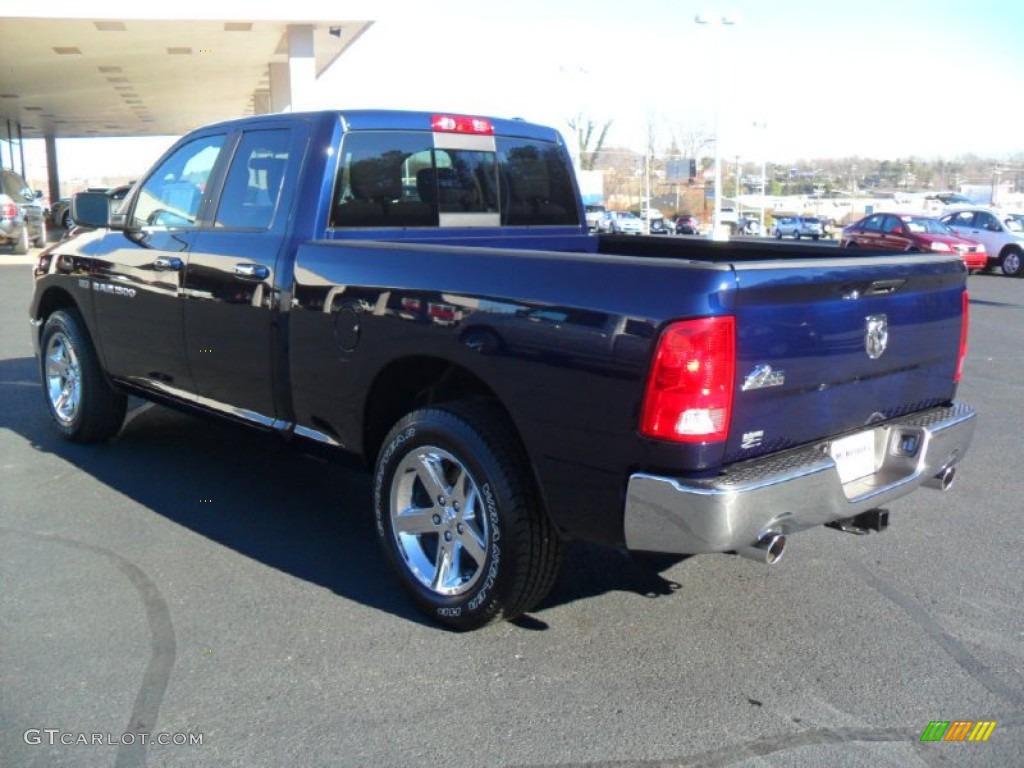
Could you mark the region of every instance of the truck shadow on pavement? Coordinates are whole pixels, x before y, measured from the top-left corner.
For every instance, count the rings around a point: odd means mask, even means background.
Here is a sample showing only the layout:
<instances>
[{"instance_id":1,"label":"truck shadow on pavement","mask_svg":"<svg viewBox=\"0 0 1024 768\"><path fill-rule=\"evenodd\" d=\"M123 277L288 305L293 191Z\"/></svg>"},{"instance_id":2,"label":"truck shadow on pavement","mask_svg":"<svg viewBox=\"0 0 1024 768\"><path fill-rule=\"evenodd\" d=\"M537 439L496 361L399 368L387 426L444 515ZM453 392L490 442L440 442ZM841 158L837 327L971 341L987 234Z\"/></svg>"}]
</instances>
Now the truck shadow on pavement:
<instances>
[{"instance_id":1,"label":"truck shadow on pavement","mask_svg":"<svg viewBox=\"0 0 1024 768\"><path fill-rule=\"evenodd\" d=\"M39 388L36 362L33 358L0 360L0 426L24 437L36 451L56 455L139 505L260 563L330 590L343 597L414 622L433 625L408 600L382 558L373 528L370 473L357 467L308 454L274 436L132 400L124 429L112 442L101 445L78 445L61 440L51 426ZM670 595L680 587L657 573L683 559L679 557L636 557L604 548L574 543L567 546L564 569L557 585L538 611L612 591L627 591L650 597ZM548 625L534 616L516 622L525 629L544 629Z\"/></svg>"}]
</instances>

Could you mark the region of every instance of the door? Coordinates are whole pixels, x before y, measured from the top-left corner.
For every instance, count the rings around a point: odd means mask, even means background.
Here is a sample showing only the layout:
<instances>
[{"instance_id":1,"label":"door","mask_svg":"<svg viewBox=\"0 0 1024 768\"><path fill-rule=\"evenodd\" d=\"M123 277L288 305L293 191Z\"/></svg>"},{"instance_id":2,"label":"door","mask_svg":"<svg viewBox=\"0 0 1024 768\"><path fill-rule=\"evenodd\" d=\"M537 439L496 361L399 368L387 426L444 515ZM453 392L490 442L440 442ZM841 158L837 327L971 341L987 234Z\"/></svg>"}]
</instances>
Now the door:
<instances>
[{"instance_id":1,"label":"door","mask_svg":"<svg viewBox=\"0 0 1024 768\"><path fill-rule=\"evenodd\" d=\"M990 257L997 258L1008 239L998 218L993 214L987 211L975 211L971 229L966 231L965 238L982 243Z\"/></svg>"},{"instance_id":2,"label":"door","mask_svg":"<svg viewBox=\"0 0 1024 768\"><path fill-rule=\"evenodd\" d=\"M855 232L851 239L860 247L869 248L882 248L883 233L882 232L885 216L884 214L873 214L866 219L859 230Z\"/></svg>"},{"instance_id":3,"label":"door","mask_svg":"<svg viewBox=\"0 0 1024 768\"><path fill-rule=\"evenodd\" d=\"M897 216L891 215L886 215L882 223L882 235L880 245L884 249L888 250L905 251L910 245L910 241L904 232L904 225Z\"/></svg>"},{"instance_id":4,"label":"door","mask_svg":"<svg viewBox=\"0 0 1024 768\"><path fill-rule=\"evenodd\" d=\"M195 392L185 352L182 307L182 280L190 248L196 237L198 219L205 204L205 190L224 144L224 133L199 137L173 150L140 187L130 203L124 230L109 231L90 248L92 289L100 343L108 372L117 377L180 395Z\"/></svg>"},{"instance_id":5,"label":"door","mask_svg":"<svg viewBox=\"0 0 1024 768\"><path fill-rule=\"evenodd\" d=\"M243 132L233 153L211 226L204 227L191 251L185 276L184 320L187 356L202 403L268 424L276 417L274 361L285 356L272 332L278 299L276 280L286 238L287 223L306 134L301 125Z\"/></svg>"}]
</instances>

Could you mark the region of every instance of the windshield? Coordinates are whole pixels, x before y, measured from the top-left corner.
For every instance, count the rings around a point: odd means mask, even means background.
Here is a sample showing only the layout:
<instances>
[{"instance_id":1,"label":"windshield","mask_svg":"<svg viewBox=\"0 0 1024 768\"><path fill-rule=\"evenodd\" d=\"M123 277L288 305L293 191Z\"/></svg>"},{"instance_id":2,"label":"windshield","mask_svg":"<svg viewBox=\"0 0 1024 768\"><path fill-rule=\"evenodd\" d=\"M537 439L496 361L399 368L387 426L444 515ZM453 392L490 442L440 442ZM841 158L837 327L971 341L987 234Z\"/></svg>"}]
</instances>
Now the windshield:
<instances>
[{"instance_id":1,"label":"windshield","mask_svg":"<svg viewBox=\"0 0 1024 768\"><path fill-rule=\"evenodd\" d=\"M911 217L902 217L902 220L909 231L918 234L935 234L950 235L954 233L944 224L938 220L925 217Z\"/></svg>"},{"instance_id":2,"label":"windshield","mask_svg":"<svg viewBox=\"0 0 1024 768\"><path fill-rule=\"evenodd\" d=\"M971 204L971 199L961 194L953 193L944 193L933 196L940 201L948 205L957 204Z\"/></svg>"}]
</instances>

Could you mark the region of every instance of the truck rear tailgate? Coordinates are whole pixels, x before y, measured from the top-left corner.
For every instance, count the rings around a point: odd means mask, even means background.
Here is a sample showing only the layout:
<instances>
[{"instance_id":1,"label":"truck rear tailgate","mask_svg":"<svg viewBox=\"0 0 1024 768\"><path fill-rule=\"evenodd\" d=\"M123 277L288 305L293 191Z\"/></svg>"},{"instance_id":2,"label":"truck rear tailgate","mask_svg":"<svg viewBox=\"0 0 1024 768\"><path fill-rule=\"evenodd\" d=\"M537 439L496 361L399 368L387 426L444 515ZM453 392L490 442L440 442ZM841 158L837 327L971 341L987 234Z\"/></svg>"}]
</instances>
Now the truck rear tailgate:
<instances>
[{"instance_id":1,"label":"truck rear tailgate","mask_svg":"<svg viewBox=\"0 0 1024 768\"><path fill-rule=\"evenodd\" d=\"M958 259L918 256L841 258L735 263L737 282L736 304L737 362L733 412L724 461L730 463L855 430L864 426L951 401L955 393L964 300L964 267Z\"/></svg>"}]
</instances>

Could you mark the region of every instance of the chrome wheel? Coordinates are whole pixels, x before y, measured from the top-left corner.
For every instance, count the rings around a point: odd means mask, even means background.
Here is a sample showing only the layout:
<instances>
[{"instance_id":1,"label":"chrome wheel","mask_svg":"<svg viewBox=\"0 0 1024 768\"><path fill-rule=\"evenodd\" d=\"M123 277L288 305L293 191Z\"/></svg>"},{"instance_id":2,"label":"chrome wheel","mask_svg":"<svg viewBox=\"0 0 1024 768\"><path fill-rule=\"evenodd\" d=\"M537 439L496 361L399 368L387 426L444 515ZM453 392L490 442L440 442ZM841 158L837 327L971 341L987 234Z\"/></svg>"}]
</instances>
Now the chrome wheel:
<instances>
[{"instance_id":1,"label":"chrome wheel","mask_svg":"<svg viewBox=\"0 0 1024 768\"><path fill-rule=\"evenodd\" d=\"M72 425L79 413L82 391L81 368L77 354L64 333L54 333L49 339L45 352L45 375L47 394L53 412L58 421L64 426Z\"/></svg>"},{"instance_id":2,"label":"chrome wheel","mask_svg":"<svg viewBox=\"0 0 1024 768\"><path fill-rule=\"evenodd\" d=\"M399 552L409 570L419 582L437 595L450 597L464 594L474 588L483 574L490 532L483 502L475 480L465 465L449 452L432 445L424 445L408 453L397 466L391 482L390 505L391 529Z\"/></svg>"},{"instance_id":3,"label":"chrome wheel","mask_svg":"<svg viewBox=\"0 0 1024 768\"><path fill-rule=\"evenodd\" d=\"M1015 250L1011 250L1003 257L1002 268L1003 273L1008 276L1020 276L1023 270L1022 265L1021 253Z\"/></svg>"}]
</instances>

